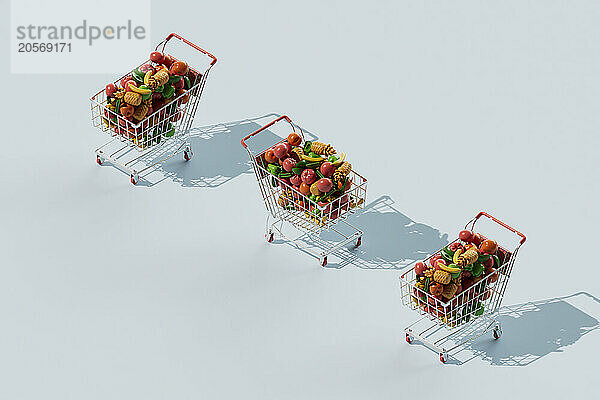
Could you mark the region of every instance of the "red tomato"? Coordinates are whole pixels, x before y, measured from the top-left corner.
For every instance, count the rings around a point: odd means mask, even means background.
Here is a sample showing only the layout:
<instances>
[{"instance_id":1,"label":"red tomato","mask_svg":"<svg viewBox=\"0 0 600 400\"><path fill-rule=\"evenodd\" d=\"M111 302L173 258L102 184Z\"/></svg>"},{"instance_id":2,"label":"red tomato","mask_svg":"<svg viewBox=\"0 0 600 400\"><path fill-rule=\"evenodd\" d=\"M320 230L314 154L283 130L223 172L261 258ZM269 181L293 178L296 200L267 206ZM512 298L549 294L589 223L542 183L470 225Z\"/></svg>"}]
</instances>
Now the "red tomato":
<instances>
[{"instance_id":1,"label":"red tomato","mask_svg":"<svg viewBox=\"0 0 600 400\"><path fill-rule=\"evenodd\" d=\"M299 175L293 175L290 179L290 181L294 186L299 187L299 186L302 182L302 181Z\"/></svg>"},{"instance_id":2,"label":"red tomato","mask_svg":"<svg viewBox=\"0 0 600 400\"><path fill-rule=\"evenodd\" d=\"M127 75L120 80L120 85L122 88L126 88L125 83L133 78L132 77L129 73L129 75Z\"/></svg>"},{"instance_id":3,"label":"red tomato","mask_svg":"<svg viewBox=\"0 0 600 400\"><path fill-rule=\"evenodd\" d=\"M331 177L335 171L336 168L334 167L332 163L325 161L327 162L323 162L320 167L320 172L326 177Z\"/></svg>"},{"instance_id":4,"label":"red tomato","mask_svg":"<svg viewBox=\"0 0 600 400\"><path fill-rule=\"evenodd\" d=\"M107 83L105 90L107 98L108 97L112 96L117 90L117 88L115 84L113 83L109 83L108 85Z\"/></svg>"},{"instance_id":5,"label":"red tomato","mask_svg":"<svg viewBox=\"0 0 600 400\"><path fill-rule=\"evenodd\" d=\"M459 233L459 239L466 242L470 242L473 236L473 234L471 231L467 230L464 230Z\"/></svg>"},{"instance_id":6,"label":"red tomato","mask_svg":"<svg viewBox=\"0 0 600 400\"><path fill-rule=\"evenodd\" d=\"M150 57L149 57L151 61L159 64L163 63L163 54L157 51L153 51L155 52L150 53Z\"/></svg>"},{"instance_id":7,"label":"red tomato","mask_svg":"<svg viewBox=\"0 0 600 400\"><path fill-rule=\"evenodd\" d=\"M497 250L498 246L496 242L493 240L486 240L481 243L480 247L480 251L487 254L494 254Z\"/></svg>"},{"instance_id":8,"label":"red tomato","mask_svg":"<svg viewBox=\"0 0 600 400\"><path fill-rule=\"evenodd\" d=\"M173 59L170 55L163 55L162 64L164 65L168 68L172 65L174 60Z\"/></svg>"},{"instance_id":9,"label":"red tomato","mask_svg":"<svg viewBox=\"0 0 600 400\"><path fill-rule=\"evenodd\" d=\"M476 233L472 236L471 240L471 244L472 242L475 246L479 246L483 240L483 239L480 234Z\"/></svg>"},{"instance_id":10,"label":"red tomato","mask_svg":"<svg viewBox=\"0 0 600 400\"><path fill-rule=\"evenodd\" d=\"M317 187L321 192L326 193L327 193L333 189L333 182L328 178L321 178L317 183Z\"/></svg>"},{"instance_id":11,"label":"red tomato","mask_svg":"<svg viewBox=\"0 0 600 400\"><path fill-rule=\"evenodd\" d=\"M189 100L189 95L185 89L179 89L176 91L176 95L178 98L181 94L182 96L179 100L180 104L186 104Z\"/></svg>"},{"instance_id":12,"label":"red tomato","mask_svg":"<svg viewBox=\"0 0 600 400\"><path fill-rule=\"evenodd\" d=\"M176 61L170 66L170 70L171 74L176 75L186 75L188 71L188 64L182 61Z\"/></svg>"},{"instance_id":13,"label":"red tomato","mask_svg":"<svg viewBox=\"0 0 600 400\"><path fill-rule=\"evenodd\" d=\"M312 169L306 169L302 172L301 177L302 181L307 185L310 185L315 182L317 177L315 171Z\"/></svg>"},{"instance_id":14,"label":"red tomato","mask_svg":"<svg viewBox=\"0 0 600 400\"><path fill-rule=\"evenodd\" d=\"M310 186L303 182L300 185L299 190L304 196L310 195Z\"/></svg>"},{"instance_id":15,"label":"red tomato","mask_svg":"<svg viewBox=\"0 0 600 400\"><path fill-rule=\"evenodd\" d=\"M276 145L274 149L275 156L281 159L283 159L287 158L288 152L290 150L286 147L290 145L286 143L281 143L277 145Z\"/></svg>"},{"instance_id":16,"label":"red tomato","mask_svg":"<svg viewBox=\"0 0 600 400\"><path fill-rule=\"evenodd\" d=\"M486 268L485 273L487 274L485 275L490 275L488 281L489 283L493 283L497 281L498 279L498 273L496 269L494 268Z\"/></svg>"},{"instance_id":17,"label":"red tomato","mask_svg":"<svg viewBox=\"0 0 600 400\"><path fill-rule=\"evenodd\" d=\"M418 276L422 276L425 270L427 269L426 265L422 262L417 262L415 265L415 272Z\"/></svg>"},{"instance_id":18,"label":"red tomato","mask_svg":"<svg viewBox=\"0 0 600 400\"><path fill-rule=\"evenodd\" d=\"M272 164L277 162L277 158L274 153L274 150L272 149L268 149L265 153L265 159L267 162Z\"/></svg>"},{"instance_id":19,"label":"red tomato","mask_svg":"<svg viewBox=\"0 0 600 400\"><path fill-rule=\"evenodd\" d=\"M295 166L296 165L296 161L292 158L286 158L283 162L282 167L283 165L283 169L287 172L292 172L292 170Z\"/></svg>"},{"instance_id":20,"label":"red tomato","mask_svg":"<svg viewBox=\"0 0 600 400\"><path fill-rule=\"evenodd\" d=\"M290 134L289 134L287 138L288 143L292 146L299 146L301 143L301 139L300 135L294 132Z\"/></svg>"}]
</instances>

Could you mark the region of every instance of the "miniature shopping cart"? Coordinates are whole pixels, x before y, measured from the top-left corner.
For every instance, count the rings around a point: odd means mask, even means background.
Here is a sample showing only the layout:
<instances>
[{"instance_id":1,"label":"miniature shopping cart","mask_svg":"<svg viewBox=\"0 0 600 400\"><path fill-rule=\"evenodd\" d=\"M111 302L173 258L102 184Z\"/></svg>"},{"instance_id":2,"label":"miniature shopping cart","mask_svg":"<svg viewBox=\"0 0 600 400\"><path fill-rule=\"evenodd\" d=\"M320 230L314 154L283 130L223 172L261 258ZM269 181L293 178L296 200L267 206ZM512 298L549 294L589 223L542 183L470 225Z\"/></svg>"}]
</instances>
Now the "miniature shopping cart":
<instances>
[{"instance_id":1,"label":"miniature shopping cart","mask_svg":"<svg viewBox=\"0 0 600 400\"><path fill-rule=\"evenodd\" d=\"M500 265L495 265L496 273L487 275L446 302L441 301L429 293L416 286L417 280L414 266L400 277L402 304L419 313L423 316L405 329L405 339L409 343L416 339L437 351L441 362L445 363L448 359L450 352L492 330L494 339L499 339L502 334L502 330L498 317L498 313L519 249L526 239L524 235L515 229L485 212L480 212L476 217L467 223L465 228L474 231L476 222L483 216L505 228L519 236L520 240L514 251L510 252L500 245L497 252ZM441 249L422 262L426 263L436 254L440 254Z\"/></svg>"},{"instance_id":2,"label":"miniature shopping cart","mask_svg":"<svg viewBox=\"0 0 600 400\"><path fill-rule=\"evenodd\" d=\"M241 144L248 152L258 183L261 194L268 212L266 226L266 241L273 242L275 233L294 244L299 248L317 257L322 266L327 265L327 256L335 252L350 243L357 247L361 244L363 232L346 221L347 217L365 204L367 183L366 179L354 171L350 172L348 179L350 186L342 196L324 205L312 200L295 189L288 183L270 173L267 168L267 163L264 158L265 151L286 140L284 139L256 152L252 151L246 143L248 139L283 121L287 122L293 131L299 134L304 142L304 133L301 128L293 123L290 118L284 115L278 118L250 134L241 140ZM303 234L294 240L284 233L284 223L289 223ZM341 240L329 240L322 237L324 232L329 232ZM271 218L275 221L270 223Z\"/></svg>"},{"instance_id":3,"label":"miniature shopping cart","mask_svg":"<svg viewBox=\"0 0 600 400\"><path fill-rule=\"evenodd\" d=\"M91 97L91 116L93 126L110 135L111 140L95 150L97 163L101 166L104 161L108 161L118 168L130 175L130 180L134 185L138 182L142 173L154 166L182 152L185 160L190 160L193 154L191 147L186 138L192 123L210 70L217 60L215 56L175 33L172 33L156 46L156 50L177 60L175 56L164 51L168 43L174 38L178 39L186 45L206 56L208 65L203 72L189 66L190 86L186 93L178 95L173 95L172 100L159 109L155 110L138 123L134 123L122 117L107 107L107 98L104 88ZM117 80L115 84L129 74L129 72ZM150 62L146 59L140 66Z\"/></svg>"}]
</instances>

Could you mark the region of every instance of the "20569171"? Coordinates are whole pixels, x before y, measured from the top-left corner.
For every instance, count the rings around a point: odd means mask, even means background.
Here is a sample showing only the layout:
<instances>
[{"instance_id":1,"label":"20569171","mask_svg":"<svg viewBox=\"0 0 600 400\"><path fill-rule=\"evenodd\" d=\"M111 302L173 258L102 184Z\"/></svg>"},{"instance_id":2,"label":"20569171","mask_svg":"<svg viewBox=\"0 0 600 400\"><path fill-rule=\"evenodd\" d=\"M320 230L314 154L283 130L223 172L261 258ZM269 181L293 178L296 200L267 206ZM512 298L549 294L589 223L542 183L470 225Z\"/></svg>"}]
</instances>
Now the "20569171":
<instances>
[{"instance_id":1,"label":"20569171","mask_svg":"<svg viewBox=\"0 0 600 400\"><path fill-rule=\"evenodd\" d=\"M71 52L71 42L58 42L54 43L50 42L19 42L18 45L18 53L43 52L56 52L60 53L65 52Z\"/></svg>"}]
</instances>

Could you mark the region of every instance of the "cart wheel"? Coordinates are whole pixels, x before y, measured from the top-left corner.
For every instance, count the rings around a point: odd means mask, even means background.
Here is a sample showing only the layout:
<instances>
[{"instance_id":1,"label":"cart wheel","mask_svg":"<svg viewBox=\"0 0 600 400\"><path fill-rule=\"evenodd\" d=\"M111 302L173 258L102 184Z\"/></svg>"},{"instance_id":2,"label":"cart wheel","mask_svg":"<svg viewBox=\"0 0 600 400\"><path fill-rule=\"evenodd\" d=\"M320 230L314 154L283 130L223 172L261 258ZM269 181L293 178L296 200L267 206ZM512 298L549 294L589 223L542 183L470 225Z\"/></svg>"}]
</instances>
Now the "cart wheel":
<instances>
[{"instance_id":1,"label":"cart wheel","mask_svg":"<svg viewBox=\"0 0 600 400\"><path fill-rule=\"evenodd\" d=\"M411 338L410 334L406 333L406 337L405 338L407 343L410 344L412 343L412 336Z\"/></svg>"},{"instance_id":2,"label":"cart wheel","mask_svg":"<svg viewBox=\"0 0 600 400\"><path fill-rule=\"evenodd\" d=\"M447 359L447 355L444 353L440 353L439 356L440 362L445 363L446 363Z\"/></svg>"},{"instance_id":3,"label":"cart wheel","mask_svg":"<svg viewBox=\"0 0 600 400\"><path fill-rule=\"evenodd\" d=\"M192 157L193 155L193 153L190 147L186 147L186 149L184 151L184 157L185 161L189 161Z\"/></svg>"},{"instance_id":4,"label":"cart wheel","mask_svg":"<svg viewBox=\"0 0 600 400\"><path fill-rule=\"evenodd\" d=\"M325 267L327 264L327 256L324 257L319 260L319 261L322 267Z\"/></svg>"},{"instance_id":5,"label":"cart wheel","mask_svg":"<svg viewBox=\"0 0 600 400\"><path fill-rule=\"evenodd\" d=\"M500 327L496 326L493 331L493 335L495 340L498 340L502 335L502 331Z\"/></svg>"},{"instance_id":6,"label":"cart wheel","mask_svg":"<svg viewBox=\"0 0 600 400\"><path fill-rule=\"evenodd\" d=\"M362 237L358 237L358 239L357 239L355 244L355 248L360 246L362 243Z\"/></svg>"},{"instance_id":7,"label":"cart wheel","mask_svg":"<svg viewBox=\"0 0 600 400\"><path fill-rule=\"evenodd\" d=\"M98 165L102 165L103 161L103 160L98 154L97 156L97 160L96 160Z\"/></svg>"},{"instance_id":8,"label":"cart wheel","mask_svg":"<svg viewBox=\"0 0 600 400\"><path fill-rule=\"evenodd\" d=\"M138 183L139 179L139 176L138 178L137 174L131 174L130 180L133 185L135 185Z\"/></svg>"},{"instance_id":9,"label":"cart wheel","mask_svg":"<svg viewBox=\"0 0 600 400\"><path fill-rule=\"evenodd\" d=\"M267 241L269 243L273 242L274 238L274 234L272 233L270 233L266 235Z\"/></svg>"}]
</instances>

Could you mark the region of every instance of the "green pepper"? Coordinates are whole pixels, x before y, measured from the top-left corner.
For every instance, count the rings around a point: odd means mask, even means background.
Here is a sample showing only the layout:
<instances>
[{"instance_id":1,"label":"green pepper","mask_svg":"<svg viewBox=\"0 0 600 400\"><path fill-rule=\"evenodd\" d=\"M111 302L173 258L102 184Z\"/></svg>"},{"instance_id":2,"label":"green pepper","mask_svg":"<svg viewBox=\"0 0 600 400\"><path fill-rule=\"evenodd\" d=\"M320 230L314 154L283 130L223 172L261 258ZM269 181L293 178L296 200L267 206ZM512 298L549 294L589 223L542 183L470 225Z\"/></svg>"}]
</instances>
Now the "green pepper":
<instances>
[{"instance_id":1,"label":"green pepper","mask_svg":"<svg viewBox=\"0 0 600 400\"><path fill-rule=\"evenodd\" d=\"M297 175L301 175L304 169L303 168L299 168L296 167L292 168L292 172Z\"/></svg>"},{"instance_id":2,"label":"green pepper","mask_svg":"<svg viewBox=\"0 0 600 400\"><path fill-rule=\"evenodd\" d=\"M316 168L320 166L321 164L321 162L308 162L306 165L307 168Z\"/></svg>"},{"instance_id":3,"label":"green pepper","mask_svg":"<svg viewBox=\"0 0 600 400\"><path fill-rule=\"evenodd\" d=\"M303 169L306 168L307 164L307 161L305 160L300 160L295 164L295 168L299 168Z\"/></svg>"},{"instance_id":4,"label":"green pepper","mask_svg":"<svg viewBox=\"0 0 600 400\"><path fill-rule=\"evenodd\" d=\"M338 160L338 159L339 158L334 155L330 155L327 159L327 161L332 162L332 163Z\"/></svg>"},{"instance_id":5,"label":"green pepper","mask_svg":"<svg viewBox=\"0 0 600 400\"><path fill-rule=\"evenodd\" d=\"M484 310L484 305L480 303L481 304L477 310L475 311L474 315L479 316L483 314Z\"/></svg>"},{"instance_id":6,"label":"green pepper","mask_svg":"<svg viewBox=\"0 0 600 400\"><path fill-rule=\"evenodd\" d=\"M471 272L474 277L478 277L483 273L484 269L484 267L482 263L476 262L473 264L473 268Z\"/></svg>"},{"instance_id":7,"label":"green pepper","mask_svg":"<svg viewBox=\"0 0 600 400\"><path fill-rule=\"evenodd\" d=\"M498 256L494 254L493 256L494 262L494 266L496 269L500 268L501 265L500 264L499 257Z\"/></svg>"},{"instance_id":8,"label":"green pepper","mask_svg":"<svg viewBox=\"0 0 600 400\"><path fill-rule=\"evenodd\" d=\"M460 277L461 273L461 271L455 273L451 273L451 277L452 279L456 279L456 278Z\"/></svg>"},{"instance_id":9,"label":"green pepper","mask_svg":"<svg viewBox=\"0 0 600 400\"><path fill-rule=\"evenodd\" d=\"M170 99L168 98L172 97L175 92L175 89L173 85L167 84L166 84L163 90L162 94L165 99Z\"/></svg>"},{"instance_id":10,"label":"green pepper","mask_svg":"<svg viewBox=\"0 0 600 400\"><path fill-rule=\"evenodd\" d=\"M279 174L281 171L281 166L280 166L273 164L269 164L267 165L267 169L271 174L275 175L279 175Z\"/></svg>"},{"instance_id":11,"label":"green pepper","mask_svg":"<svg viewBox=\"0 0 600 400\"><path fill-rule=\"evenodd\" d=\"M289 178L293 176L294 175L293 172L287 172L283 171L278 174L279 179L280 178Z\"/></svg>"},{"instance_id":12,"label":"green pepper","mask_svg":"<svg viewBox=\"0 0 600 400\"><path fill-rule=\"evenodd\" d=\"M115 107L116 109L115 111L118 115L119 113L121 103L121 99L117 99L115 103Z\"/></svg>"},{"instance_id":13,"label":"green pepper","mask_svg":"<svg viewBox=\"0 0 600 400\"><path fill-rule=\"evenodd\" d=\"M131 73L132 78L139 83L143 83L144 75L146 75L137 68L135 68Z\"/></svg>"},{"instance_id":14,"label":"green pepper","mask_svg":"<svg viewBox=\"0 0 600 400\"><path fill-rule=\"evenodd\" d=\"M185 89L188 90L191 88L191 84L189 78L186 76L183 77L184 81Z\"/></svg>"},{"instance_id":15,"label":"green pepper","mask_svg":"<svg viewBox=\"0 0 600 400\"><path fill-rule=\"evenodd\" d=\"M429 289L430 279L428 276L425 280L424 286L424 290L425 292L429 292Z\"/></svg>"},{"instance_id":16,"label":"green pepper","mask_svg":"<svg viewBox=\"0 0 600 400\"><path fill-rule=\"evenodd\" d=\"M310 151L308 155L309 157L314 158L318 158L322 156L320 155L315 153L311 151Z\"/></svg>"},{"instance_id":17,"label":"green pepper","mask_svg":"<svg viewBox=\"0 0 600 400\"><path fill-rule=\"evenodd\" d=\"M492 255L486 254L480 254L477 261L483 263L485 263L491 256Z\"/></svg>"},{"instance_id":18,"label":"green pepper","mask_svg":"<svg viewBox=\"0 0 600 400\"><path fill-rule=\"evenodd\" d=\"M446 247L442 248L441 253L442 257L448 262L452 262L454 254L454 252L449 249L448 246L444 246Z\"/></svg>"},{"instance_id":19,"label":"green pepper","mask_svg":"<svg viewBox=\"0 0 600 400\"><path fill-rule=\"evenodd\" d=\"M169 77L169 81L168 82L169 84L173 84L177 82L181 79L181 76L175 75L173 75Z\"/></svg>"},{"instance_id":20,"label":"green pepper","mask_svg":"<svg viewBox=\"0 0 600 400\"><path fill-rule=\"evenodd\" d=\"M312 142L310 141L306 141L303 149L304 153L309 153L311 149Z\"/></svg>"},{"instance_id":21,"label":"green pepper","mask_svg":"<svg viewBox=\"0 0 600 400\"><path fill-rule=\"evenodd\" d=\"M164 89L164 85L162 85L158 86L158 87L154 89L154 92L158 93L162 93Z\"/></svg>"}]
</instances>

